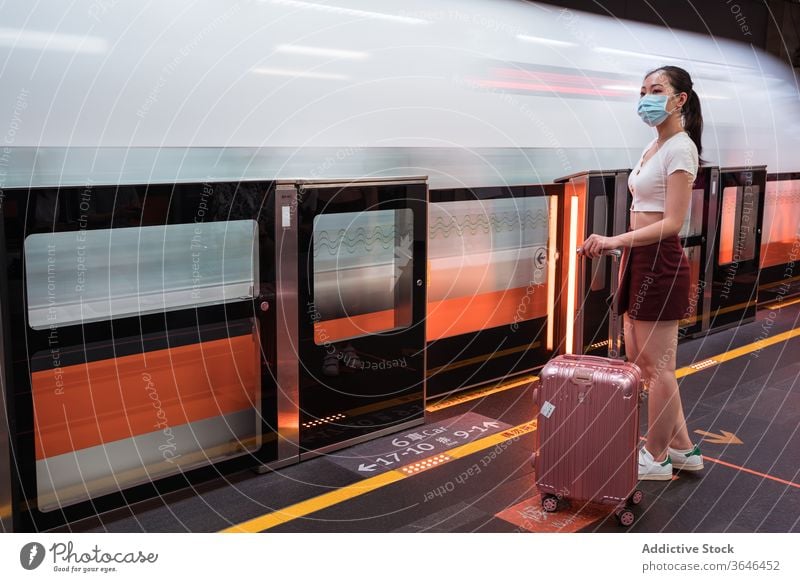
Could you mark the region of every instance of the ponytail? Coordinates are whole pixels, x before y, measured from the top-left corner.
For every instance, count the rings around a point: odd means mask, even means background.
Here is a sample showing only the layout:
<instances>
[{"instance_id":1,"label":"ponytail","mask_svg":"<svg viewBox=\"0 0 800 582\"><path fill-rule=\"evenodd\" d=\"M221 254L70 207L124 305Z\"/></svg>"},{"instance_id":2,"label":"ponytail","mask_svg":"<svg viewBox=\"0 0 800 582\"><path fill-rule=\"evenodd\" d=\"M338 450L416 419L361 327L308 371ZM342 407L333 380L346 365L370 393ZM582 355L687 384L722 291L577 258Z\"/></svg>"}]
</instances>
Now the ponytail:
<instances>
[{"instance_id":1,"label":"ponytail","mask_svg":"<svg viewBox=\"0 0 800 582\"><path fill-rule=\"evenodd\" d=\"M701 106L699 98L696 92L691 88L688 93L689 96L687 101L682 108L684 128L697 147L698 157L701 156L702 150L701 138L702 136L703 122ZM701 157L700 163L704 163Z\"/></svg>"}]
</instances>

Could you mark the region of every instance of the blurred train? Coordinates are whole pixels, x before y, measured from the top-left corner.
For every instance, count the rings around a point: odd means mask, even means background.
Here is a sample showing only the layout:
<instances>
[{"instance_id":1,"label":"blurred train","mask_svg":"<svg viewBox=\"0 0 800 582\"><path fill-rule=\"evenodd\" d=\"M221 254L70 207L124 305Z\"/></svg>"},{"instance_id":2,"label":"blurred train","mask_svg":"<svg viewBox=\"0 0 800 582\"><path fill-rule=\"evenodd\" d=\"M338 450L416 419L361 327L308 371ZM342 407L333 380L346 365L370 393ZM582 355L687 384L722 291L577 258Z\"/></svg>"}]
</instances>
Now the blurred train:
<instances>
[{"instance_id":1,"label":"blurred train","mask_svg":"<svg viewBox=\"0 0 800 582\"><path fill-rule=\"evenodd\" d=\"M568 276L563 253L578 221L610 229L613 218L594 194L585 210L567 209L561 178L582 171L633 167L652 132L634 112L643 73L661 64L677 64L691 72L704 112L703 156L713 167L762 168L758 236L739 230L746 188L736 176L720 186L721 236L714 253L737 265L744 244L773 276L773 288L791 279L800 221L800 92L790 68L757 48L729 41L516 0L407 2L266 0L171 2L145 6L101 0L80 0L65 8L52 2L0 6L1 119L0 200L3 216L3 368L13 469L5 476L0 438L0 478L13 482L16 528L43 529L182 485L191 471L259 463L276 467L422 422L426 396L443 394L530 370L560 348L559 305L581 298L560 296ZM700 245L708 184L701 184L683 235ZM609 198L623 174L596 177Z\"/></svg>"},{"instance_id":2,"label":"blurred train","mask_svg":"<svg viewBox=\"0 0 800 582\"><path fill-rule=\"evenodd\" d=\"M151 7L103 0L79 0L68 7L52 2L3 4L0 33L3 85L0 97L5 144L15 152L3 165L4 185L164 182L172 180L400 175L429 174L431 188L542 183L583 169L632 167L652 132L634 114L643 74L661 64L677 64L691 72L703 105L705 159L721 166L764 164L773 172L797 171L800 142L800 107L797 82L788 66L757 48L732 41L515 0L425 2L265 0L173 2Z\"/></svg>"}]
</instances>

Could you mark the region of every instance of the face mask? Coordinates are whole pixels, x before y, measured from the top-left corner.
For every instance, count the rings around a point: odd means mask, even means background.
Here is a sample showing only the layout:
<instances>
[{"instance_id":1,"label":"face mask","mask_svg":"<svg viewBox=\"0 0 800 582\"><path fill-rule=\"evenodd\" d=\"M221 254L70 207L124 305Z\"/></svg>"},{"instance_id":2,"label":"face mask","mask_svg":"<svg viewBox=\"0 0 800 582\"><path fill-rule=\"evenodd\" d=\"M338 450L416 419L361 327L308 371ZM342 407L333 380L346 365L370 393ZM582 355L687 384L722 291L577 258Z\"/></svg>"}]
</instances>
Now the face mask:
<instances>
[{"instance_id":1,"label":"face mask","mask_svg":"<svg viewBox=\"0 0 800 582\"><path fill-rule=\"evenodd\" d=\"M646 124L652 127L656 126L663 122L671 114L666 109L668 95L662 95L646 94L640 98L638 105L638 114Z\"/></svg>"}]
</instances>

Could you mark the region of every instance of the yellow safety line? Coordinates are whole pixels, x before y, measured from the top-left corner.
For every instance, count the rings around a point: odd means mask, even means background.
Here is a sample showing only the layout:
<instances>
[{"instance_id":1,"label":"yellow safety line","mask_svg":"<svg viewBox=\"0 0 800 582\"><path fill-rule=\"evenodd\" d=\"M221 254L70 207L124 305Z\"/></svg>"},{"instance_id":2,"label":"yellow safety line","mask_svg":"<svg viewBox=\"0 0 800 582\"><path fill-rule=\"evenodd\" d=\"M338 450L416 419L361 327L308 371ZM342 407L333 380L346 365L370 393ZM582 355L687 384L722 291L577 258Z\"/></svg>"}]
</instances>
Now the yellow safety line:
<instances>
[{"instance_id":1,"label":"yellow safety line","mask_svg":"<svg viewBox=\"0 0 800 582\"><path fill-rule=\"evenodd\" d=\"M400 481L410 476L398 470L392 470L287 507L224 529L220 533L253 533L269 529L297 518L302 517ZM536 430L536 419L445 452L453 458L461 458L482 450L493 447L502 442ZM720 363L726 362L751 352L800 336L800 327L708 358ZM679 378L702 371L708 368L696 369L686 366L677 370L675 375ZM509 389L528 380L524 379L493 389L493 393Z\"/></svg>"},{"instance_id":2,"label":"yellow safety line","mask_svg":"<svg viewBox=\"0 0 800 582\"><path fill-rule=\"evenodd\" d=\"M724 362L757 350L800 336L800 328L796 328L776 335L770 338L766 338L726 352L714 357L718 362Z\"/></svg>"},{"instance_id":3,"label":"yellow safety line","mask_svg":"<svg viewBox=\"0 0 800 582\"><path fill-rule=\"evenodd\" d=\"M716 311L712 311L712 316L715 315L726 313L749 307L749 306L757 304L753 300L721 308ZM702 314L696 315L679 320L679 327L682 327L696 323L702 316Z\"/></svg>"},{"instance_id":4,"label":"yellow safety line","mask_svg":"<svg viewBox=\"0 0 800 582\"><path fill-rule=\"evenodd\" d=\"M530 344L498 351L489 354L485 354L462 360L459 360L453 363L444 365L430 370L426 373L428 377L444 369L451 370L486 361L518 352L536 349L542 343L537 341Z\"/></svg>"},{"instance_id":5,"label":"yellow safety line","mask_svg":"<svg viewBox=\"0 0 800 582\"><path fill-rule=\"evenodd\" d=\"M257 533L349 500L412 476L402 472L398 469L387 472L332 491L224 529L219 533ZM445 453L455 459L464 457L479 451L494 447L503 442L531 432L536 429L536 421L534 420L454 448Z\"/></svg>"},{"instance_id":6,"label":"yellow safety line","mask_svg":"<svg viewBox=\"0 0 800 582\"><path fill-rule=\"evenodd\" d=\"M332 491L318 496L224 529L219 533L256 533L313 513L370 492L403 479L406 475L393 470Z\"/></svg>"},{"instance_id":7,"label":"yellow safety line","mask_svg":"<svg viewBox=\"0 0 800 582\"><path fill-rule=\"evenodd\" d=\"M705 359L715 360L716 363L700 369L696 369L689 366L681 368L676 371L676 376L680 378L687 375L705 370L719 364L742 356L757 350L800 336L800 328L796 328L791 330L778 334L770 338L766 338Z\"/></svg>"},{"instance_id":8,"label":"yellow safety line","mask_svg":"<svg viewBox=\"0 0 800 582\"><path fill-rule=\"evenodd\" d=\"M447 408L470 401L530 383L538 379L538 376L526 376L526 377L502 384L487 388L480 388L463 394L459 394L449 397L430 405L426 406L426 412L433 412Z\"/></svg>"},{"instance_id":9,"label":"yellow safety line","mask_svg":"<svg viewBox=\"0 0 800 582\"><path fill-rule=\"evenodd\" d=\"M748 344L723 353L705 358L701 361L712 360L716 361L700 369L693 368L689 365L676 370L676 377L680 378L706 369L757 350L791 339L800 335L800 327L769 338ZM426 412L433 412L441 410L490 395L505 391L536 380L539 376L529 376L513 381L507 384L501 384L491 388L478 389L474 391L450 397L426 407Z\"/></svg>"},{"instance_id":10,"label":"yellow safety line","mask_svg":"<svg viewBox=\"0 0 800 582\"><path fill-rule=\"evenodd\" d=\"M712 318L717 315L734 311L741 309L745 309L751 306L756 306L756 301L754 300L749 301L726 307L715 310L711 310L710 314Z\"/></svg>"},{"instance_id":11,"label":"yellow safety line","mask_svg":"<svg viewBox=\"0 0 800 582\"><path fill-rule=\"evenodd\" d=\"M783 301L773 302L765 306L767 309L774 310L780 309L783 307L789 306L795 304L800 303L800 298L794 300L788 301Z\"/></svg>"},{"instance_id":12,"label":"yellow safety line","mask_svg":"<svg viewBox=\"0 0 800 582\"><path fill-rule=\"evenodd\" d=\"M702 361L713 360L717 362L701 369L692 368L691 365L680 368L676 371L676 377L680 378L690 374L698 372L719 364L763 348L791 339L800 335L800 327L776 335L771 338L767 338L703 359ZM469 401L517 387L523 384L531 382L538 378L537 376L530 376L507 384L503 384L489 389L481 389L462 395L457 395L435 404L426 407L426 411L433 412L457 405Z\"/></svg>"},{"instance_id":13,"label":"yellow safety line","mask_svg":"<svg viewBox=\"0 0 800 582\"><path fill-rule=\"evenodd\" d=\"M800 280L800 276L795 276L793 277L784 279L766 284L760 285L758 289L767 289L773 287L782 285L786 283L792 282L796 280Z\"/></svg>"},{"instance_id":14,"label":"yellow safety line","mask_svg":"<svg viewBox=\"0 0 800 582\"><path fill-rule=\"evenodd\" d=\"M756 304L756 301L748 301L745 302L725 307L712 312L712 316L730 312L749 307L752 305ZM696 315L688 318L681 319L679 322L679 326L681 327L694 324L697 320L701 318L701 315ZM777 309L781 306L787 306L795 303L800 302L800 298L793 301L783 302L778 306L774 306L767 305L766 308L771 309Z\"/></svg>"}]
</instances>

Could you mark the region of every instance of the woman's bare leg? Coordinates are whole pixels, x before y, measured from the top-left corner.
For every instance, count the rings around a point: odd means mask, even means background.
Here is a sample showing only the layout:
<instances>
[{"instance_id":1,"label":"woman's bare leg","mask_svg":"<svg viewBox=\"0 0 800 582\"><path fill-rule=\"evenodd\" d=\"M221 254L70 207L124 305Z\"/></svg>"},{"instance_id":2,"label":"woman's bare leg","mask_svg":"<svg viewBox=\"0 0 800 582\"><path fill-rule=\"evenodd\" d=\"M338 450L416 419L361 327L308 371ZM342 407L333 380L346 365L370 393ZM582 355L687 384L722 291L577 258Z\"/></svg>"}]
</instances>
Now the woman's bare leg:
<instances>
[{"instance_id":1,"label":"woman's bare leg","mask_svg":"<svg viewBox=\"0 0 800 582\"><path fill-rule=\"evenodd\" d=\"M678 321L651 321L633 320L632 325L636 344L638 348L636 363L642 370L648 389L648 429L646 437L646 447L656 461L662 461L666 458L668 446L683 449L691 446L684 418L677 380L675 375Z\"/></svg>"},{"instance_id":2,"label":"woman's bare leg","mask_svg":"<svg viewBox=\"0 0 800 582\"><path fill-rule=\"evenodd\" d=\"M633 320L629 317L627 312L623 314L623 331L625 350L625 354L629 362L636 363L638 356L639 350L635 335L635 330L633 326Z\"/></svg>"}]
</instances>

